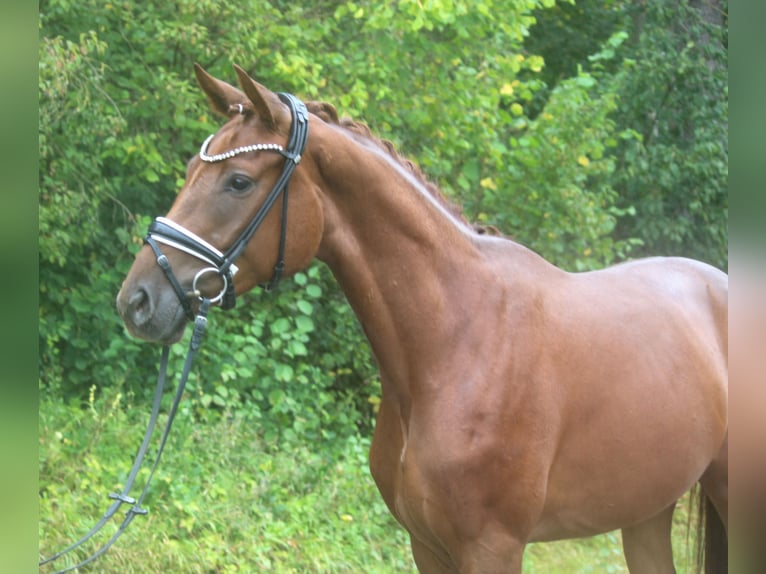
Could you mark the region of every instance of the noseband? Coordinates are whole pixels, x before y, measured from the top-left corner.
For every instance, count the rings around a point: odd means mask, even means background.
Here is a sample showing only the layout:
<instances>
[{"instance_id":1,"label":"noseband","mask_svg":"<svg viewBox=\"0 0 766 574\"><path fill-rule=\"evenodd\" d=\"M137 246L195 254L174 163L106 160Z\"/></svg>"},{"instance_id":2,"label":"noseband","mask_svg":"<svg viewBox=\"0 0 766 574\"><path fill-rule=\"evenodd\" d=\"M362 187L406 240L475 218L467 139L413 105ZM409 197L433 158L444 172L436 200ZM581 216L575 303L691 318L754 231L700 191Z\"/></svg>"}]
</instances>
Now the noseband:
<instances>
[{"instance_id":1,"label":"noseband","mask_svg":"<svg viewBox=\"0 0 766 574\"><path fill-rule=\"evenodd\" d=\"M238 270L234 262L241 254L270 211L277 199L282 195L282 219L277 261L271 280L262 287L268 291L274 288L280 280L285 265L284 257L287 221L288 183L304 152L309 130L309 117L305 104L291 94L279 93L279 97L290 109L293 121L291 126L287 149L277 144L255 144L236 148L219 154L209 155L208 148L213 136L208 137L202 145L199 154L201 160L210 163L222 161L243 153L255 151L277 152L286 158L281 175L257 212L230 247L224 253L182 226L164 217L157 217L150 225L144 241L153 251L157 261L171 284L188 318L194 321L194 314L191 303L192 298L201 298L196 282L206 273L215 273L222 278L224 285L220 294L211 299L211 303L220 303L223 309L231 309L235 304L234 276ZM198 272L193 279L191 291L184 289L173 272L166 256L162 252L158 244L171 246L197 258L209 265Z\"/></svg>"}]
</instances>

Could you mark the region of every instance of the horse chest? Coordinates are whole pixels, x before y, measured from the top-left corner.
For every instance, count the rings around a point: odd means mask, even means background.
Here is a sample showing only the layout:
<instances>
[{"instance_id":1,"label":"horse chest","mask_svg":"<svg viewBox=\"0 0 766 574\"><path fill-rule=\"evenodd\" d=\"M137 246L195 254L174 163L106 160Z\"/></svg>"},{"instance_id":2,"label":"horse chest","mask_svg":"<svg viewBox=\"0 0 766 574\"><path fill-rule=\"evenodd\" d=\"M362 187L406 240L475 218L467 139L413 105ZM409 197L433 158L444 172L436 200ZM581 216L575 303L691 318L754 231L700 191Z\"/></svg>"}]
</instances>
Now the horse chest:
<instances>
[{"instance_id":1,"label":"horse chest","mask_svg":"<svg viewBox=\"0 0 766 574\"><path fill-rule=\"evenodd\" d=\"M407 529L409 533L421 541L438 539L438 524L443 524L446 517L443 513L445 501L429 480L421 462L408 448L406 440L393 466L396 470L393 479L393 488L390 494L393 505L392 511L401 524Z\"/></svg>"},{"instance_id":2,"label":"horse chest","mask_svg":"<svg viewBox=\"0 0 766 574\"><path fill-rule=\"evenodd\" d=\"M486 491L483 484L475 479L474 465L461 454L461 463L444 453L445 437L435 437L427 432L410 433L407 424L397 416L388 416L384 413L379 418L371 453L371 470L379 490L391 512L413 537L433 549L449 547L460 529L473 521L479 511L474 497L481 498Z\"/></svg>"},{"instance_id":3,"label":"horse chest","mask_svg":"<svg viewBox=\"0 0 766 574\"><path fill-rule=\"evenodd\" d=\"M370 467L377 486L388 507L400 523L412 534L420 538L430 536L429 515L436 508L437 496L426 477L425 461L419 456L417 448L412 448L406 424L402 419L391 412L382 410L377 423L370 458Z\"/></svg>"}]
</instances>

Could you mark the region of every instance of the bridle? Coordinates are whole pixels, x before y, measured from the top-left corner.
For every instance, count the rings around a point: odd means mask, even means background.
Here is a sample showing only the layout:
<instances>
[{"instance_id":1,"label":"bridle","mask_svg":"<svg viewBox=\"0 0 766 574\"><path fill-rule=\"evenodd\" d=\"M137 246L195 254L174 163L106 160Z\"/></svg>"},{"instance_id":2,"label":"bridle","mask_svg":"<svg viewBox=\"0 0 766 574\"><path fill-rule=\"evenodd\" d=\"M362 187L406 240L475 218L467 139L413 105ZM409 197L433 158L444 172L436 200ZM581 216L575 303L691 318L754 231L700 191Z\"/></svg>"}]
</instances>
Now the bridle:
<instances>
[{"instance_id":1,"label":"bridle","mask_svg":"<svg viewBox=\"0 0 766 574\"><path fill-rule=\"evenodd\" d=\"M222 161L243 153L258 151L275 152L284 156L287 160L277 181L257 212L228 249L222 252L184 227L164 217L158 217L150 225L144 242L149 245L179 299L187 317L192 321L194 317L190 299L201 297L195 283L206 273L216 273L222 278L224 285L219 295L211 299L212 303L219 303L223 309L230 309L236 304L233 277L237 270L234 262L241 254L254 234L263 222L278 198L282 195L282 218L277 260L271 280L263 286L268 292L274 288L281 278L285 266L284 257L287 221L288 183L304 152L309 130L308 113L305 104L290 94L278 93L279 97L290 109L293 121L291 126L287 149L277 144L256 144L240 147L214 155L208 155L209 144L215 135L209 136L201 146L199 156L201 160L210 163ZM168 260L159 247L160 243L176 248L201 260L211 266L199 271L194 278L191 291L184 290L172 270Z\"/></svg>"},{"instance_id":2,"label":"bridle","mask_svg":"<svg viewBox=\"0 0 766 574\"><path fill-rule=\"evenodd\" d=\"M195 323L182 373L156 454L143 488L137 499L129 495L144 460L158 418L166 377L169 354L169 346L163 347L157 383L149 423L122 492L108 494L112 502L103 516L90 531L65 549L39 562L39 567L52 562L81 546L99 532L125 503L129 506L122 523L108 541L87 558L74 565L58 570L53 574L63 574L85 566L104 554L114 543L136 516L149 513L141 506L157 468L179 406L195 355L199 349L207 322L207 315L210 305L220 303L224 309L233 308L235 301L233 278L238 269L234 263L264 220L280 195L283 200L280 239L277 262L271 280L263 286L267 290L274 289L283 274L287 218L288 183L304 152L308 136L309 118L305 104L290 94L278 93L279 97L290 109L293 121L286 150L279 144L257 144L241 147L211 156L207 152L213 135L207 138L200 148L200 160L211 163L225 160L242 153L257 151L272 151L282 154L287 159L279 178L259 209L231 246L223 253L200 237L169 219L159 216L150 225L144 241L149 245L179 299L187 316ZM197 272L192 281L191 291L184 290L172 270L168 259L161 251L159 244L171 246L195 257L210 265ZM204 297L197 288L197 281L207 273L216 273L223 279L224 285L220 293L212 298ZM199 300L198 312L193 311L191 301L194 296Z\"/></svg>"}]
</instances>

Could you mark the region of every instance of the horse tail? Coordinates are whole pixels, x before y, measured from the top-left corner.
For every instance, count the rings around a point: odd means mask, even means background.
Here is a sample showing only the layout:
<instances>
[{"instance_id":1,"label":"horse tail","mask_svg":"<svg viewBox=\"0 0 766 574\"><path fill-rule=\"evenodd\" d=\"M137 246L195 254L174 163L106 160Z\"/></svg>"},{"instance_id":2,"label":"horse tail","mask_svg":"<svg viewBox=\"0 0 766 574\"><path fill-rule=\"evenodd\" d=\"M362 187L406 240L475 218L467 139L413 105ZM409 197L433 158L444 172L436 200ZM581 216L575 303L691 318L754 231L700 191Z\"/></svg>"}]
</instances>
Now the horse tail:
<instances>
[{"instance_id":1,"label":"horse tail","mask_svg":"<svg viewBox=\"0 0 766 574\"><path fill-rule=\"evenodd\" d=\"M701 487L697 489L698 503L697 542L697 556L695 572L701 571L705 574L728 574L728 537L722 520L714 506Z\"/></svg>"}]
</instances>

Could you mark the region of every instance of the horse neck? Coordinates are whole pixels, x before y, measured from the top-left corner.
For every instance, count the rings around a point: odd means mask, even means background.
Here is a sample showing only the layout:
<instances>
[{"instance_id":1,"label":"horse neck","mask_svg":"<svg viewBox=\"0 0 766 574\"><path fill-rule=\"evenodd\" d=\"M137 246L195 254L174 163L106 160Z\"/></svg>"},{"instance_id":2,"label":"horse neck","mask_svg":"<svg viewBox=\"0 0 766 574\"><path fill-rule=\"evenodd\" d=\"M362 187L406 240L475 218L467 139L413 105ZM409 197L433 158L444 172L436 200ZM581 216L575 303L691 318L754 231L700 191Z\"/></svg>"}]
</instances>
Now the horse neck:
<instances>
[{"instance_id":1,"label":"horse neck","mask_svg":"<svg viewBox=\"0 0 766 574\"><path fill-rule=\"evenodd\" d=\"M411 171L374 143L358 140L336 127L325 126L328 139L317 144L324 200L325 232L318 256L330 267L361 323L378 362L384 382L391 381L399 394L410 394L408 386L418 380L417 372L426 371L440 349L448 348L453 333L468 324L473 307L481 302L481 259L473 231L451 214L442 201L432 195Z\"/></svg>"}]
</instances>

